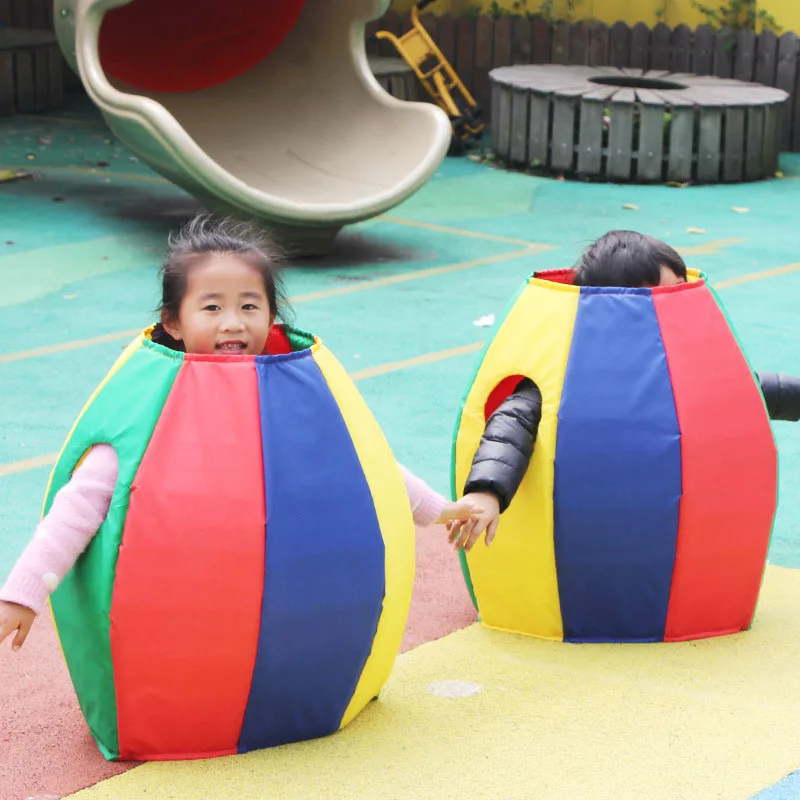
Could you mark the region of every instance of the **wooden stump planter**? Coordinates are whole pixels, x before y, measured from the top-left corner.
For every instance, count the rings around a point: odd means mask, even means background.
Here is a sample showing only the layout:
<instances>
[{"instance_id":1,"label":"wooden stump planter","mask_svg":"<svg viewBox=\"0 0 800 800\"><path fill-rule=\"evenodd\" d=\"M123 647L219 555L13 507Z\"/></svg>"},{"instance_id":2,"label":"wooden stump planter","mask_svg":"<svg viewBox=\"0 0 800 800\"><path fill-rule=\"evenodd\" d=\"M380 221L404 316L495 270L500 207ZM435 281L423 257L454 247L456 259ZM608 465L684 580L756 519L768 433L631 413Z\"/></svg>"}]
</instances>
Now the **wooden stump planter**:
<instances>
[{"instance_id":1,"label":"wooden stump planter","mask_svg":"<svg viewBox=\"0 0 800 800\"><path fill-rule=\"evenodd\" d=\"M777 168L786 91L741 81L660 70L629 68L548 65L527 65L498 68L489 73L492 86L492 143L497 157L510 165L556 173L621 182L691 181L701 183L751 181L773 176Z\"/></svg>"}]
</instances>

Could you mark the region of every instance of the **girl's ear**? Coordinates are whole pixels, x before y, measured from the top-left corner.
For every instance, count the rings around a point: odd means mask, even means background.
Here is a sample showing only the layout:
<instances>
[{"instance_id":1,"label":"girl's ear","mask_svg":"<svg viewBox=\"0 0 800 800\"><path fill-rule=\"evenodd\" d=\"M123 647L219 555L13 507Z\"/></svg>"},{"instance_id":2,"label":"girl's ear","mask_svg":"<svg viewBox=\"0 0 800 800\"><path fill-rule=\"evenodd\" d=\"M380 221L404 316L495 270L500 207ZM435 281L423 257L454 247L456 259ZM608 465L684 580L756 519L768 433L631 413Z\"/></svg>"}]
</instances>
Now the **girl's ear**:
<instances>
[{"instance_id":1,"label":"girl's ear","mask_svg":"<svg viewBox=\"0 0 800 800\"><path fill-rule=\"evenodd\" d=\"M179 323L171 318L164 310L162 310L161 317L161 324L164 329L174 340L179 341L183 340Z\"/></svg>"}]
</instances>

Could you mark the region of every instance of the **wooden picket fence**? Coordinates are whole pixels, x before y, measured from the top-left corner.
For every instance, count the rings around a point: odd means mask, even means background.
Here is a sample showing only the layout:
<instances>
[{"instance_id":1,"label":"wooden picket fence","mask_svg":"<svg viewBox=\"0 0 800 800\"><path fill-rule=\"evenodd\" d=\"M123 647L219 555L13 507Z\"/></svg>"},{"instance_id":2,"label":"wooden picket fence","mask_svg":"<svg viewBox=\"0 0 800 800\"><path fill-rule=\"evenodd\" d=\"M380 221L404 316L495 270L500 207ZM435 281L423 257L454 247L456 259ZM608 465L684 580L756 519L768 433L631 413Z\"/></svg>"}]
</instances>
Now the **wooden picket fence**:
<instances>
[{"instance_id":1,"label":"wooden picket fence","mask_svg":"<svg viewBox=\"0 0 800 800\"><path fill-rule=\"evenodd\" d=\"M609 26L600 22L549 22L541 18L533 19L504 16L496 19L485 15L460 17L424 15L422 21L487 115L491 113L489 72L496 67L523 64L547 63L661 69L753 81L782 89L791 95L784 113L781 150L800 151L800 42L794 33L788 32L778 37L773 31L716 31L706 24L693 31L683 24L673 28L661 23L652 29L641 23L631 27L621 22ZM388 30L398 35L410 29L410 17L391 12L367 27L367 47L370 54L394 56L394 49L388 40L375 41L370 37L378 30Z\"/></svg>"}]
</instances>

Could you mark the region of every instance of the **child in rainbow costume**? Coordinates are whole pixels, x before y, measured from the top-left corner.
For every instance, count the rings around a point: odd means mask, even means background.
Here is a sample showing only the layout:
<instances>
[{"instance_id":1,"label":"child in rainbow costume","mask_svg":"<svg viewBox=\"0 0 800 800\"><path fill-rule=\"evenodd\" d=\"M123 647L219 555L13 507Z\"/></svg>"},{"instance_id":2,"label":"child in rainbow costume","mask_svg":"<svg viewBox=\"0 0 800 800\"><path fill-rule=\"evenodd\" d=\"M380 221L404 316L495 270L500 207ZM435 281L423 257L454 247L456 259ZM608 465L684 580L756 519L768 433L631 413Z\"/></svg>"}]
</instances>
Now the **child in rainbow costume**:
<instances>
[{"instance_id":1,"label":"child in rainbow costume","mask_svg":"<svg viewBox=\"0 0 800 800\"><path fill-rule=\"evenodd\" d=\"M686 640L747 630L752 621L765 565L777 500L777 455L769 420L800 419L800 378L751 371L717 297L702 274L688 270L675 250L654 238L627 231L612 231L588 248L576 270L537 273L526 283L484 353L461 409L454 448L453 484L484 510L473 522L451 524L451 538L461 550L463 571L482 621L487 626L551 639L577 642ZM488 548L472 548L485 529Z\"/></svg>"},{"instance_id":2,"label":"child in rainbow costume","mask_svg":"<svg viewBox=\"0 0 800 800\"><path fill-rule=\"evenodd\" d=\"M451 504L397 464L379 427L344 370L317 338L273 322L286 309L271 249L245 229L199 217L173 242L163 270L161 324L143 333L127 349L85 407L68 438L52 474L43 521L0 592L0 642L11 634L17 651L49 594L61 643L84 716L101 751L109 759L149 760L220 756L326 735L346 725L382 688L399 649L410 602L414 570L414 521L421 525L469 517L475 512L469 499Z\"/></svg>"}]
</instances>

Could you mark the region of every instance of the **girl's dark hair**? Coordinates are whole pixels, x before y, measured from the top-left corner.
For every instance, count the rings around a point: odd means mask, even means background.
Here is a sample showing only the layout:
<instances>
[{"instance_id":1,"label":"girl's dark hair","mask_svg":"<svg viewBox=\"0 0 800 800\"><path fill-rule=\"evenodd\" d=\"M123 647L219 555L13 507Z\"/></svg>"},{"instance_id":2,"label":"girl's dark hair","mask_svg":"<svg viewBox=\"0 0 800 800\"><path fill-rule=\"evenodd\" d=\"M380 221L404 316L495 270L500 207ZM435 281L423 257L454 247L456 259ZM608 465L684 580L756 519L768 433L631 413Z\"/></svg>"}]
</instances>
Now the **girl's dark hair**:
<instances>
[{"instance_id":1,"label":"girl's dark hair","mask_svg":"<svg viewBox=\"0 0 800 800\"><path fill-rule=\"evenodd\" d=\"M280 275L283 258L275 244L259 229L251 224L228 218L217 218L208 214L200 214L190 221L176 234L171 234L160 272L162 287L161 302L156 310L161 319L177 320L188 282L188 273L194 265L211 256L234 256L250 263L261 274L270 308L275 316L285 323L291 322L292 313ZM177 350L183 350L183 343L175 341L159 323L153 333L153 340Z\"/></svg>"},{"instance_id":2,"label":"girl's dark hair","mask_svg":"<svg viewBox=\"0 0 800 800\"><path fill-rule=\"evenodd\" d=\"M666 243L651 236L625 230L614 230L598 239L586 249L577 265L573 283L580 286L646 287L659 285L661 265L668 267L680 278L687 279L687 268L680 255Z\"/></svg>"}]
</instances>

